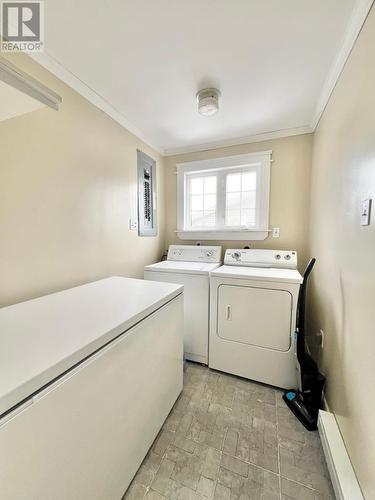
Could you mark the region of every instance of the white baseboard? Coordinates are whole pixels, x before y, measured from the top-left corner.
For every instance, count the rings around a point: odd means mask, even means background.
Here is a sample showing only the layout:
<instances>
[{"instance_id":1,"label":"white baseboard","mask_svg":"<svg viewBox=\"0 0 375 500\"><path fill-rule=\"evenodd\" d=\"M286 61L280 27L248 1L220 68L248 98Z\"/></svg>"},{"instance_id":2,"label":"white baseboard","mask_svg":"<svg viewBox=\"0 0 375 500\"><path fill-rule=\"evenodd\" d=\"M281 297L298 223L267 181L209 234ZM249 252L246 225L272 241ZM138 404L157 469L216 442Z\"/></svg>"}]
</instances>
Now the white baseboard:
<instances>
[{"instance_id":1,"label":"white baseboard","mask_svg":"<svg viewBox=\"0 0 375 500\"><path fill-rule=\"evenodd\" d=\"M361 490L352 465L334 415L326 411L320 410L318 422L318 427L327 464L333 486L337 500L364 500Z\"/></svg>"},{"instance_id":2,"label":"white baseboard","mask_svg":"<svg viewBox=\"0 0 375 500\"><path fill-rule=\"evenodd\" d=\"M330 412L330 409L327 401L325 395L324 391L323 390L322 398L323 404L323 408L326 412Z\"/></svg>"}]
</instances>

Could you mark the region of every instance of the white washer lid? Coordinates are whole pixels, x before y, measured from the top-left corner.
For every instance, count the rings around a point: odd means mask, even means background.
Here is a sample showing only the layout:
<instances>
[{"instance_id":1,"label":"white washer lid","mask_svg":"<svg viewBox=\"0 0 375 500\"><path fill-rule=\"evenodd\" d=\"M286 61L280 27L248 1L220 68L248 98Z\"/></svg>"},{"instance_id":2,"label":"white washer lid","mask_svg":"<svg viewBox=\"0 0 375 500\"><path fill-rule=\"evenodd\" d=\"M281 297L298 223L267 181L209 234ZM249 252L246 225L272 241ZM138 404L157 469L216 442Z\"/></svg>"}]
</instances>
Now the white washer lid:
<instances>
[{"instance_id":1,"label":"white washer lid","mask_svg":"<svg viewBox=\"0 0 375 500\"><path fill-rule=\"evenodd\" d=\"M182 285L117 277L112 277L0 309L0 415L19 403L63 373L158 309L183 291Z\"/></svg>"},{"instance_id":2,"label":"white washer lid","mask_svg":"<svg viewBox=\"0 0 375 500\"><path fill-rule=\"evenodd\" d=\"M224 265L215 270L211 274L211 276L215 277L258 280L260 281L279 282L302 284L303 278L297 270L288 269L268 268L245 267L239 266L232 266Z\"/></svg>"},{"instance_id":3,"label":"white washer lid","mask_svg":"<svg viewBox=\"0 0 375 500\"><path fill-rule=\"evenodd\" d=\"M145 271L162 272L176 273L197 274L207 274L216 269L221 265L218 263L194 262L180 261L176 261L166 260L155 264L149 265L145 267Z\"/></svg>"}]
</instances>

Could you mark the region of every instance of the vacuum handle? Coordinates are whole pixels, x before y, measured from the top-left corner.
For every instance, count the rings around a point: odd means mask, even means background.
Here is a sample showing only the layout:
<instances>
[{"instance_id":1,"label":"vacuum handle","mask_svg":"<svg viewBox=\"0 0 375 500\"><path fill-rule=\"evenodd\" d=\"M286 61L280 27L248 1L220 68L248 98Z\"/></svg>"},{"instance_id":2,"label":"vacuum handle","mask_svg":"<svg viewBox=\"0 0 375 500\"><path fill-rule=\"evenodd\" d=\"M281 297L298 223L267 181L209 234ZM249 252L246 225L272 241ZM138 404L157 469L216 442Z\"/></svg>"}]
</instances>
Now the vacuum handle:
<instances>
[{"instance_id":1,"label":"vacuum handle","mask_svg":"<svg viewBox=\"0 0 375 500\"><path fill-rule=\"evenodd\" d=\"M304 283L306 287L306 282L313 268L316 261L316 258L311 258L306 267L303 275Z\"/></svg>"}]
</instances>

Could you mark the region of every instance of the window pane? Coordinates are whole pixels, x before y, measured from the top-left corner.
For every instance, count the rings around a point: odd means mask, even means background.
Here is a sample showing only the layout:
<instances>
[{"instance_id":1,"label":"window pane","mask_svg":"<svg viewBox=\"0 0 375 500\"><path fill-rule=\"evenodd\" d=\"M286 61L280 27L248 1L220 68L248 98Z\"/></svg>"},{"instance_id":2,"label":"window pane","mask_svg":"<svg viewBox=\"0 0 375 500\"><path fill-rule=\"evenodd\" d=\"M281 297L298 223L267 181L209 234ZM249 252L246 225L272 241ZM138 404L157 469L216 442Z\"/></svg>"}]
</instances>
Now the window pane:
<instances>
[{"instance_id":1,"label":"window pane","mask_svg":"<svg viewBox=\"0 0 375 500\"><path fill-rule=\"evenodd\" d=\"M191 179L190 187L190 191L192 195L203 194L204 178L202 177L196 177Z\"/></svg>"},{"instance_id":2,"label":"window pane","mask_svg":"<svg viewBox=\"0 0 375 500\"><path fill-rule=\"evenodd\" d=\"M192 211L203 210L203 195L195 195L191 196L191 209Z\"/></svg>"},{"instance_id":3,"label":"window pane","mask_svg":"<svg viewBox=\"0 0 375 500\"><path fill-rule=\"evenodd\" d=\"M205 195L204 198L204 209L205 211L210 210L216 210L216 197L215 193L214 195L209 194L211 195Z\"/></svg>"},{"instance_id":4,"label":"window pane","mask_svg":"<svg viewBox=\"0 0 375 500\"><path fill-rule=\"evenodd\" d=\"M217 177L215 176L207 176L209 177L204 177L204 193L207 194L214 194L216 193L216 189Z\"/></svg>"},{"instance_id":5,"label":"window pane","mask_svg":"<svg viewBox=\"0 0 375 500\"><path fill-rule=\"evenodd\" d=\"M209 175L207 176L202 176L192 177L190 180L190 218L192 227L211 227L216 225L216 210L217 200L216 196L217 180L217 175Z\"/></svg>"},{"instance_id":6,"label":"window pane","mask_svg":"<svg viewBox=\"0 0 375 500\"><path fill-rule=\"evenodd\" d=\"M203 227L214 226L216 223L216 215L215 211L194 211L192 212L191 213L191 226L194 227Z\"/></svg>"},{"instance_id":7,"label":"window pane","mask_svg":"<svg viewBox=\"0 0 375 500\"><path fill-rule=\"evenodd\" d=\"M226 177L226 191L229 192L240 191L241 189L241 173L238 173L234 174L228 174Z\"/></svg>"},{"instance_id":8,"label":"window pane","mask_svg":"<svg viewBox=\"0 0 375 500\"><path fill-rule=\"evenodd\" d=\"M226 225L229 226L240 226L241 224L241 212L238 210L234 210L236 211L227 211L226 216Z\"/></svg>"},{"instance_id":9,"label":"window pane","mask_svg":"<svg viewBox=\"0 0 375 500\"><path fill-rule=\"evenodd\" d=\"M202 225L202 221L204 214L204 212L202 211L192 211L191 214L191 225L194 226L200 226Z\"/></svg>"},{"instance_id":10,"label":"window pane","mask_svg":"<svg viewBox=\"0 0 375 500\"><path fill-rule=\"evenodd\" d=\"M248 192L242 192L241 203L241 208L244 209L254 209L256 204L256 192L254 191L250 191Z\"/></svg>"},{"instance_id":11,"label":"window pane","mask_svg":"<svg viewBox=\"0 0 375 500\"><path fill-rule=\"evenodd\" d=\"M246 209L241 211L241 226L250 226L255 225L255 209Z\"/></svg>"},{"instance_id":12,"label":"window pane","mask_svg":"<svg viewBox=\"0 0 375 500\"><path fill-rule=\"evenodd\" d=\"M228 193L226 198L226 209L229 210L234 210L232 209L240 210L241 206L241 193L239 192L237 193Z\"/></svg>"},{"instance_id":13,"label":"window pane","mask_svg":"<svg viewBox=\"0 0 375 500\"><path fill-rule=\"evenodd\" d=\"M215 226L216 222L216 215L215 211L205 211L204 214L202 221L202 225L205 226Z\"/></svg>"},{"instance_id":14,"label":"window pane","mask_svg":"<svg viewBox=\"0 0 375 500\"><path fill-rule=\"evenodd\" d=\"M242 174L242 189L243 191L247 191L256 190L256 172L247 172Z\"/></svg>"},{"instance_id":15,"label":"window pane","mask_svg":"<svg viewBox=\"0 0 375 500\"><path fill-rule=\"evenodd\" d=\"M256 212L256 180L257 182L256 172L250 171L244 171L226 175L226 191L225 224L228 226L251 226L255 224Z\"/></svg>"}]
</instances>

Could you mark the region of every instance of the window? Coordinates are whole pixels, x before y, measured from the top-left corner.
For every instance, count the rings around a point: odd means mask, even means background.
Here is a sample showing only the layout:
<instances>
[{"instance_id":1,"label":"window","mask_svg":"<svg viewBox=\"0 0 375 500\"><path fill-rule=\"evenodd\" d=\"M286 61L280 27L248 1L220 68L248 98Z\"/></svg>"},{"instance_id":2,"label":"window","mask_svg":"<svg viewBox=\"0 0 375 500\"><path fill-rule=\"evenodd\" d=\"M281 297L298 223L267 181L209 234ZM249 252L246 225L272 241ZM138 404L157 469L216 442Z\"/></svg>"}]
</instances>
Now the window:
<instances>
[{"instance_id":1,"label":"window","mask_svg":"<svg viewBox=\"0 0 375 500\"><path fill-rule=\"evenodd\" d=\"M269 195L271 151L260 153L185 163L177 165L178 201L178 234L181 239L258 239L265 239L268 234Z\"/></svg>"}]
</instances>

